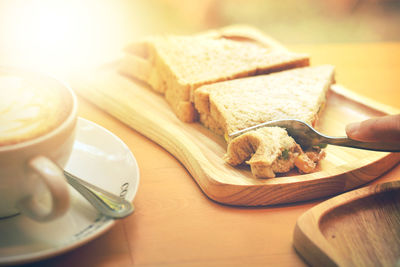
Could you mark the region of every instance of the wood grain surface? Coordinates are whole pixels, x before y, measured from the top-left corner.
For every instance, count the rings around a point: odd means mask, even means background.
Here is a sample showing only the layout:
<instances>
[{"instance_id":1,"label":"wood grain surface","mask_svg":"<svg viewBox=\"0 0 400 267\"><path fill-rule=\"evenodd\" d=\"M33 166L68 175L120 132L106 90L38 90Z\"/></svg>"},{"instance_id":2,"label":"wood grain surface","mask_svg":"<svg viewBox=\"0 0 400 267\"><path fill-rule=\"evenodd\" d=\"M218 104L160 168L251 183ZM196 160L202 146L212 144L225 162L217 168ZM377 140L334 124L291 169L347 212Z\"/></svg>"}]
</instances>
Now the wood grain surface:
<instances>
[{"instance_id":1,"label":"wood grain surface","mask_svg":"<svg viewBox=\"0 0 400 267\"><path fill-rule=\"evenodd\" d=\"M326 150L327 156L321 163L318 171L310 174L301 174L294 172L270 179L255 179L247 167L234 168L224 163L222 158L226 150L225 141L198 123L187 124L180 121L174 115L162 96L154 92L144 84L118 73L118 68L121 61L117 61L97 70L84 78L75 79L74 86L78 93L101 108L160 145L177 158L187 169L206 195L217 202L231 205L250 206L266 205L297 202L337 194L364 184L374 179L398 163L400 157L399 153L385 153L330 146ZM347 123L364 119L369 117L399 112L395 109L376 103L353 93L341 86L335 84L328 94L327 104L317 127L321 132L330 135L344 135L344 128Z\"/></svg>"},{"instance_id":2,"label":"wood grain surface","mask_svg":"<svg viewBox=\"0 0 400 267\"><path fill-rule=\"evenodd\" d=\"M79 101L79 115L106 128L123 140L134 154L140 169L140 183L138 193L134 201L136 209L134 214L116 223L112 229L95 240L79 248L56 257L38 262L29 266L42 267L97 266L178 267L226 267L259 266L304 267L309 265L293 249L293 232L297 220L301 215L327 198L289 204L260 207L242 207L221 205L211 200L204 195L190 174L179 161L158 144L104 111L82 97L78 97ZM299 44L288 47L293 51L310 53L313 64L334 64L337 68L337 81L358 94L366 96L376 101L400 108L400 74L400 43L334 43L330 44ZM400 179L400 163L368 184L373 185Z\"/></svg>"},{"instance_id":3,"label":"wood grain surface","mask_svg":"<svg viewBox=\"0 0 400 267\"><path fill-rule=\"evenodd\" d=\"M298 219L294 233L294 246L307 262L313 266L398 266L400 262L400 180L371 186L360 189L335 197L320 204L307 211Z\"/></svg>"}]
</instances>

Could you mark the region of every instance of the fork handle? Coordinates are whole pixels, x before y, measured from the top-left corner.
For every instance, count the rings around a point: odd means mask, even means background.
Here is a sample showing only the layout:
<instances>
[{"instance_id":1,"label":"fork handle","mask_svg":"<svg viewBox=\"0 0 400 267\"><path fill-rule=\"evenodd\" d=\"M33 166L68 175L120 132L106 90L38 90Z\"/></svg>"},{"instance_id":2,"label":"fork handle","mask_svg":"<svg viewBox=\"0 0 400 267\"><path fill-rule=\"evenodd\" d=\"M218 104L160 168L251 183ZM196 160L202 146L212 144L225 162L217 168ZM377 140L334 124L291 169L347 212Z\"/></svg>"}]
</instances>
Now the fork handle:
<instances>
[{"instance_id":1,"label":"fork handle","mask_svg":"<svg viewBox=\"0 0 400 267\"><path fill-rule=\"evenodd\" d=\"M345 137L330 137L326 136L321 139L321 143L340 146L347 147L357 148L361 149L378 151L393 152L400 152L400 142L364 142L355 140Z\"/></svg>"}]
</instances>

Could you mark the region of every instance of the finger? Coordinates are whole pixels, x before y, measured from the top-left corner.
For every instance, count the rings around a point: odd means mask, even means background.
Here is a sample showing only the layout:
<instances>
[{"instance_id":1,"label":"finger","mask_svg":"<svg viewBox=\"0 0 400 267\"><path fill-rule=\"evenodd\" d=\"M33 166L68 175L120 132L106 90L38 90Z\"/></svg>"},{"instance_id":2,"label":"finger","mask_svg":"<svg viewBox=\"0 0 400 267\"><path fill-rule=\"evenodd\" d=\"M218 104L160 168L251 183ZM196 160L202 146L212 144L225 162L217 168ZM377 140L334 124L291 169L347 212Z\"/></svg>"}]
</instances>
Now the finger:
<instances>
[{"instance_id":1,"label":"finger","mask_svg":"<svg viewBox=\"0 0 400 267\"><path fill-rule=\"evenodd\" d=\"M363 141L400 141L400 114L396 115L392 115L381 117L374 118L370 119L360 122L350 124L346 126L346 132L349 138L356 140Z\"/></svg>"}]
</instances>

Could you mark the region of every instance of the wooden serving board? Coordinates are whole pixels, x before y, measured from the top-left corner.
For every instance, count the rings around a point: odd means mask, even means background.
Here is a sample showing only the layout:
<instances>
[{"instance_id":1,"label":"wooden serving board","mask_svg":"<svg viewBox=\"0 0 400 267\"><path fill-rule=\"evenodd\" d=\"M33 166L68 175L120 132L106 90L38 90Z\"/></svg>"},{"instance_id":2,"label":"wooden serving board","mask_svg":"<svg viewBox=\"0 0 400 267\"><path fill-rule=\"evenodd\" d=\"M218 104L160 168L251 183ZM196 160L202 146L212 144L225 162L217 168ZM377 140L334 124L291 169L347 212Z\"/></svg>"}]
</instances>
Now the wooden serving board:
<instances>
[{"instance_id":1,"label":"wooden serving board","mask_svg":"<svg viewBox=\"0 0 400 267\"><path fill-rule=\"evenodd\" d=\"M296 202L337 194L364 184L374 179L398 163L400 159L400 153L391 153L376 152L331 146L326 149L327 156L322 162L318 172L302 175L294 171L281 177L270 179L257 179L253 177L248 167L235 168L224 163L222 158L226 150L226 144L223 138L214 134L198 123L184 123L177 119L163 97L153 91L143 83L119 74L117 70L120 62L114 62L80 78L71 81L74 89L81 95L101 108L163 147L173 155L183 164L206 195L217 202L232 205L254 206ZM344 135L344 127L348 122L361 120L367 117L399 112L392 108L374 103L357 96L340 86L333 86L329 93L326 109L323 114L318 126L322 133L334 135Z\"/></svg>"},{"instance_id":2,"label":"wooden serving board","mask_svg":"<svg viewBox=\"0 0 400 267\"><path fill-rule=\"evenodd\" d=\"M399 266L400 262L400 180L366 187L346 193L328 200L314 207L306 212L298 219L294 233L294 245L299 254L312 266Z\"/></svg>"}]
</instances>

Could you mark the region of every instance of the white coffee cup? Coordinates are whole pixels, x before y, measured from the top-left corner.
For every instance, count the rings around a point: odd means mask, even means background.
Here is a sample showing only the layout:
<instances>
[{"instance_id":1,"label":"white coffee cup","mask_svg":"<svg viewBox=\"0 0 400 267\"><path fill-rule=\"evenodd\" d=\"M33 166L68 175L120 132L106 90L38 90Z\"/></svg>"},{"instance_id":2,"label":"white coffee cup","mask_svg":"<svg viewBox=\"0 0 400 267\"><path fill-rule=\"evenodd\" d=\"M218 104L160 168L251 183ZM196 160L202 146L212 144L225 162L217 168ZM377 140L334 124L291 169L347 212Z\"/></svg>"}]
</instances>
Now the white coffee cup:
<instances>
[{"instance_id":1,"label":"white coffee cup","mask_svg":"<svg viewBox=\"0 0 400 267\"><path fill-rule=\"evenodd\" d=\"M77 98L71 89L61 82L49 76L31 71L5 67L0 67L0 218L6 217L21 213L37 221L50 221L62 215L68 210L70 202L69 188L63 173L63 168L67 162L73 147L77 117Z\"/></svg>"}]
</instances>

